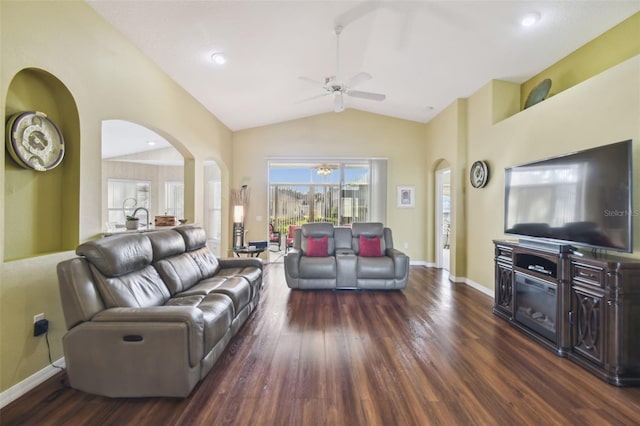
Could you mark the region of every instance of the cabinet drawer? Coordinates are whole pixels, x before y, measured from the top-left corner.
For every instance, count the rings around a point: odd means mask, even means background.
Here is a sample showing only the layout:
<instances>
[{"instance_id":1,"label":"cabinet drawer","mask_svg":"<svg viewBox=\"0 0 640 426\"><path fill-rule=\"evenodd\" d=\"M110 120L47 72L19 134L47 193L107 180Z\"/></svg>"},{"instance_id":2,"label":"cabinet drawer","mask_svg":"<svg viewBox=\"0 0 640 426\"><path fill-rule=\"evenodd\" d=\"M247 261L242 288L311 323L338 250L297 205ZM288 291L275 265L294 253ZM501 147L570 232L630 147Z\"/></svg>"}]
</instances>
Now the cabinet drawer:
<instances>
[{"instance_id":1,"label":"cabinet drawer","mask_svg":"<svg viewBox=\"0 0 640 426\"><path fill-rule=\"evenodd\" d=\"M495 259L503 263L513 264L512 263L512 255L513 251L511 247L508 247L496 245L495 250L495 255L496 255Z\"/></svg>"},{"instance_id":2,"label":"cabinet drawer","mask_svg":"<svg viewBox=\"0 0 640 426\"><path fill-rule=\"evenodd\" d=\"M573 282L580 283L601 288L604 288L605 284L605 273L604 269L594 266L571 262L571 278Z\"/></svg>"}]
</instances>

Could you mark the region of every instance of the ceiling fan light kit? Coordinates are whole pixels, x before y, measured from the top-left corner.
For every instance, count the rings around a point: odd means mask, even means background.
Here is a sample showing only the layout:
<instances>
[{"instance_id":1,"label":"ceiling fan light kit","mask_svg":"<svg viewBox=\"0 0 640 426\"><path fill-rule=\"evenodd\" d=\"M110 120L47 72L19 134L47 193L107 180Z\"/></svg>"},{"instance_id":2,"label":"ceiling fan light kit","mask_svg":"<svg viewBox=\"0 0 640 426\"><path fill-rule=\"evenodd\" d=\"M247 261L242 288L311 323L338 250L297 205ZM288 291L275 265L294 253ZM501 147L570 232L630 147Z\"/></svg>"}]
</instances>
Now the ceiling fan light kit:
<instances>
[{"instance_id":1,"label":"ceiling fan light kit","mask_svg":"<svg viewBox=\"0 0 640 426\"><path fill-rule=\"evenodd\" d=\"M339 25L334 28L336 36L336 72L334 76L325 77L324 83L304 76L298 78L316 86L321 86L325 92L300 101L298 102L304 102L326 96L330 95L334 95L334 103L333 108L334 112L341 112L345 110L344 95L357 98L376 101L382 101L387 98L385 94L353 90L350 89L371 79L372 77L369 73L361 72L353 76L344 83L341 82L340 77L339 57L340 49L340 34L342 33L343 27Z\"/></svg>"}]
</instances>

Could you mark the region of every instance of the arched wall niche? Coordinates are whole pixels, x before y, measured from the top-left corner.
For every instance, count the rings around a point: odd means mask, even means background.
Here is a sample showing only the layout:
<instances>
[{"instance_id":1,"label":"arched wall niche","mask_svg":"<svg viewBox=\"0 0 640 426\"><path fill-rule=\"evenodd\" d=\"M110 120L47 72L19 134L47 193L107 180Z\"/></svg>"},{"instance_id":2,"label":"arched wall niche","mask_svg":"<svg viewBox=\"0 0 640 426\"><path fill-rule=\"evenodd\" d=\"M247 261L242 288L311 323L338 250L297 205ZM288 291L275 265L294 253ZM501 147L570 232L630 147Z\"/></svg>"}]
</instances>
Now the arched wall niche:
<instances>
[{"instance_id":1,"label":"arched wall niche","mask_svg":"<svg viewBox=\"0 0 640 426\"><path fill-rule=\"evenodd\" d=\"M44 113L56 123L62 132L65 143L65 155L61 164L54 169L46 172L39 172L21 167L7 154L5 158L3 182L4 186L4 261L8 261L75 249L79 241L80 128L77 106L72 95L66 86L57 78L45 70L34 68L25 68L16 74L9 85L7 93L5 124L13 114L28 111L39 111Z\"/></svg>"}]
</instances>

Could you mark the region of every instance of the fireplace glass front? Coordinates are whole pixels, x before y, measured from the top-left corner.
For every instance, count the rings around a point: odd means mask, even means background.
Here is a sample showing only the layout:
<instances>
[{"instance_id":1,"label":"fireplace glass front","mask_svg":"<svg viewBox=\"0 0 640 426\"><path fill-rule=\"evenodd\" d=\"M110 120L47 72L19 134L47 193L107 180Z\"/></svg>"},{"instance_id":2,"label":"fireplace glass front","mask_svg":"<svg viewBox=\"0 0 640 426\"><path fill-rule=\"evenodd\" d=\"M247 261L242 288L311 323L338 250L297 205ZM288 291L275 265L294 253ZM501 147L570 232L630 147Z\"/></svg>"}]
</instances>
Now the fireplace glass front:
<instances>
[{"instance_id":1,"label":"fireplace glass front","mask_svg":"<svg viewBox=\"0 0 640 426\"><path fill-rule=\"evenodd\" d=\"M516 321L538 334L555 343L557 342L556 331L557 307L557 285L553 283L522 273L516 271L515 275L516 293L515 301L516 307L516 313L515 317Z\"/></svg>"}]
</instances>

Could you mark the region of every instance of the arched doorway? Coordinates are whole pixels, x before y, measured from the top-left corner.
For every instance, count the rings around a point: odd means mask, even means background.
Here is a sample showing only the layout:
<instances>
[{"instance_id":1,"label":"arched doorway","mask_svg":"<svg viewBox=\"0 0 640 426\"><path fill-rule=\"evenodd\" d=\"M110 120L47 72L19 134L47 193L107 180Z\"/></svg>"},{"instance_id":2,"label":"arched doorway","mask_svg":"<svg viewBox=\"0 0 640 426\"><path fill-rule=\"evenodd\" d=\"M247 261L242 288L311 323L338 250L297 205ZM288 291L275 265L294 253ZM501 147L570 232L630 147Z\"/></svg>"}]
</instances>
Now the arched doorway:
<instances>
[{"instance_id":1,"label":"arched doorway","mask_svg":"<svg viewBox=\"0 0 640 426\"><path fill-rule=\"evenodd\" d=\"M451 169L446 165L436 171L436 209L435 213L436 259L436 267L444 269L448 271L450 267L451 228Z\"/></svg>"},{"instance_id":2,"label":"arched doorway","mask_svg":"<svg viewBox=\"0 0 640 426\"><path fill-rule=\"evenodd\" d=\"M135 213L140 219L139 229L145 230L154 227L154 216L174 216L178 219L185 218L184 203L184 158L173 145L157 133L141 125L123 120L104 120L102 126L102 167L103 197L102 220L107 232L117 232L123 230L126 217Z\"/></svg>"}]
</instances>

